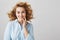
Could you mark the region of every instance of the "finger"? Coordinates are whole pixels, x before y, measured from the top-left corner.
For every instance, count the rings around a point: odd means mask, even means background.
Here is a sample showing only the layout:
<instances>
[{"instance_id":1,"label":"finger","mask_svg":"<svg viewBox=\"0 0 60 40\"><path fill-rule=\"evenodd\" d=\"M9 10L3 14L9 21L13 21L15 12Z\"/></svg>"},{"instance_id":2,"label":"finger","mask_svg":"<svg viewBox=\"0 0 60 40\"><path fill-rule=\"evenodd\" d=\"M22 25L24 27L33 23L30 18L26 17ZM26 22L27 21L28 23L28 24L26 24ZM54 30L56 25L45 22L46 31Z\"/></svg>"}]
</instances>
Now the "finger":
<instances>
[{"instance_id":1,"label":"finger","mask_svg":"<svg viewBox=\"0 0 60 40\"><path fill-rule=\"evenodd\" d=\"M26 22L26 17L25 20Z\"/></svg>"},{"instance_id":2,"label":"finger","mask_svg":"<svg viewBox=\"0 0 60 40\"><path fill-rule=\"evenodd\" d=\"M26 21L25 17L24 19L23 17L23 21Z\"/></svg>"}]
</instances>

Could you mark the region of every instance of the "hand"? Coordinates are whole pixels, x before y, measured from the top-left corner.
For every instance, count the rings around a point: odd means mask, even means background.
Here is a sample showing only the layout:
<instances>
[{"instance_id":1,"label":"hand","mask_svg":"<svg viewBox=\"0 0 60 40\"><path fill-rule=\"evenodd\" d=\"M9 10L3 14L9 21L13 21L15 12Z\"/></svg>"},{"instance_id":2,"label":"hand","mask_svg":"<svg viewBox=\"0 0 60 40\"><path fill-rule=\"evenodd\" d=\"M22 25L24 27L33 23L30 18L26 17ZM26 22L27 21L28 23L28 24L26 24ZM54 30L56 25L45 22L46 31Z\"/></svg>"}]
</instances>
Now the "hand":
<instances>
[{"instance_id":1,"label":"hand","mask_svg":"<svg viewBox=\"0 0 60 40\"><path fill-rule=\"evenodd\" d=\"M26 27L26 22L27 24L26 19L25 17L23 20L23 22L22 26L25 27Z\"/></svg>"}]
</instances>

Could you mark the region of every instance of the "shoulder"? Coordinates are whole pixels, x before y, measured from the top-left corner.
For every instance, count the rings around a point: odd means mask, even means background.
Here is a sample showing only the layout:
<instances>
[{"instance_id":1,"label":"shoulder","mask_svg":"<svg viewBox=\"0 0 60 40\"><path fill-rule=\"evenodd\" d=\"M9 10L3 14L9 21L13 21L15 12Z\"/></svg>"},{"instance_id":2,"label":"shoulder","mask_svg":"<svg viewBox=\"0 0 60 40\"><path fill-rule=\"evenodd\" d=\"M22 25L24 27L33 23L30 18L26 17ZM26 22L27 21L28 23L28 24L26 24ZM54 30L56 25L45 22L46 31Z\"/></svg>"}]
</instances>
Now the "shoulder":
<instances>
[{"instance_id":1,"label":"shoulder","mask_svg":"<svg viewBox=\"0 0 60 40\"><path fill-rule=\"evenodd\" d=\"M12 21L8 21L7 26L7 28L11 28L13 26L16 21L16 20Z\"/></svg>"},{"instance_id":2,"label":"shoulder","mask_svg":"<svg viewBox=\"0 0 60 40\"><path fill-rule=\"evenodd\" d=\"M13 21L8 21L7 25L6 26L5 30L9 31L9 32L13 30L15 26L14 27L14 23L17 21L15 20Z\"/></svg>"},{"instance_id":3,"label":"shoulder","mask_svg":"<svg viewBox=\"0 0 60 40\"><path fill-rule=\"evenodd\" d=\"M17 19L16 19L12 21L8 21L8 24L11 25L17 22Z\"/></svg>"},{"instance_id":4,"label":"shoulder","mask_svg":"<svg viewBox=\"0 0 60 40\"><path fill-rule=\"evenodd\" d=\"M27 25L32 26L34 25L30 22L27 22Z\"/></svg>"}]
</instances>

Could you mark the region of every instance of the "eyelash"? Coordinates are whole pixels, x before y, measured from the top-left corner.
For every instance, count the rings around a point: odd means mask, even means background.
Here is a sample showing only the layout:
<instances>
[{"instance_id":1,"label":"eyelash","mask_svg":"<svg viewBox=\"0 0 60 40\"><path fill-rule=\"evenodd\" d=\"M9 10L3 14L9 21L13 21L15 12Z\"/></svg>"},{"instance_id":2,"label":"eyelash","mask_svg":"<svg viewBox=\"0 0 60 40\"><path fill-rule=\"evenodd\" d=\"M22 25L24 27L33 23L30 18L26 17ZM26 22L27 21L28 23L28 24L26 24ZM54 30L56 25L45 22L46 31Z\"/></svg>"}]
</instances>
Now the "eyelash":
<instances>
[{"instance_id":1,"label":"eyelash","mask_svg":"<svg viewBox=\"0 0 60 40\"><path fill-rule=\"evenodd\" d=\"M24 11L21 13L26 13Z\"/></svg>"},{"instance_id":2,"label":"eyelash","mask_svg":"<svg viewBox=\"0 0 60 40\"><path fill-rule=\"evenodd\" d=\"M20 13L19 11L18 13Z\"/></svg>"}]
</instances>

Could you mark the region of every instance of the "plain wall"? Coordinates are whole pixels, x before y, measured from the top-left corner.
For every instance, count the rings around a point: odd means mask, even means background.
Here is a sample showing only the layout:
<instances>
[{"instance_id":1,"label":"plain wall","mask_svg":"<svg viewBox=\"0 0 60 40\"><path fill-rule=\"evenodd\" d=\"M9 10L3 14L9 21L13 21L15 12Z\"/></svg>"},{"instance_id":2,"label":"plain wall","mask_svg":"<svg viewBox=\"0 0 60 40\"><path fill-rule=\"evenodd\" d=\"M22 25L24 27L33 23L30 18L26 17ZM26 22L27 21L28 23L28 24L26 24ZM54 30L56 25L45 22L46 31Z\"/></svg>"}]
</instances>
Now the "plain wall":
<instances>
[{"instance_id":1,"label":"plain wall","mask_svg":"<svg viewBox=\"0 0 60 40\"><path fill-rule=\"evenodd\" d=\"M58 0L27 0L28 3L29 2L31 4L33 11L34 19L32 21L33 26L34 30L34 34L35 40L60 40L60 1ZM6 26L9 20L7 14L8 11L11 10L11 9L15 3L19 1L20 0L0 0L0 40L3 40L3 37ZM26 1L26 0L22 0L22 1Z\"/></svg>"}]
</instances>

